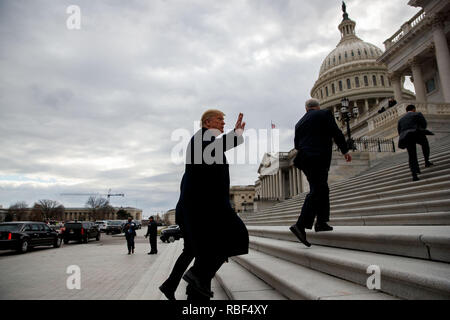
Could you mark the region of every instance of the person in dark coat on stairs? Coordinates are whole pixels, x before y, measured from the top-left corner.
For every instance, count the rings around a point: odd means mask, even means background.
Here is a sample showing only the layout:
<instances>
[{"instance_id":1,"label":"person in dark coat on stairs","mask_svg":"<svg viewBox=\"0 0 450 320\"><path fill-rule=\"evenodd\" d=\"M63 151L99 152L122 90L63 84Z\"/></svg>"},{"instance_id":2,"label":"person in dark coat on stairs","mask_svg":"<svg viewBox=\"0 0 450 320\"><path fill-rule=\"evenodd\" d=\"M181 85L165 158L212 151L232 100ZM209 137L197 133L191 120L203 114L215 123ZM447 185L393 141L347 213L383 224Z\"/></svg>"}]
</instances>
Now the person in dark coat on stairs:
<instances>
[{"instance_id":1,"label":"person in dark coat on stairs","mask_svg":"<svg viewBox=\"0 0 450 320\"><path fill-rule=\"evenodd\" d=\"M243 114L239 114L234 130L220 137L224 130L224 113L218 110L208 110L201 117L201 129L194 134L187 148L185 172L182 180L180 196L176 211L177 217L177 222L181 227L184 239L185 250L195 257L194 265L184 274L183 279L188 282L187 291L188 301L208 301L213 295L211 288L211 281L215 274L221 266L229 257L248 253L249 238L247 229L242 221L231 207L229 193L230 188L229 165L224 153L244 142L242 134L245 128L245 122L242 122Z\"/></svg>"},{"instance_id":2,"label":"person in dark coat on stairs","mask_svg":"<svg viewBox=\"0 0 450 320\"><path fill-rule=\"evenodd\" d=\"M154 220L153 216L152 215L149 219L149 222L146 235L145 236L146 238L149 237L149 240L151 249L149 253L147 254L157 254L157 224Z\"/></svg>"},{"instance_id":3,"label":"person in dark coat on stairs","mask_svg":"<svg viewBox=\"0 0 450 320\"><path fill-rule=\"evenodd\" d=\"M399 139L398 144L399 148L403 149L407 148L409 160L409 165L414 182L420 180L417 175L421 173L418 162L416 144L421 145L425 161L425 167L429 167L434 164L429 161L430 149L426 135L433 135L433 133L426 129L427 127L427 123L422 113L416 111L415 105L408 105L406 108L407 113L398 121L398 127Z\"/></svg>"},{"instance_id":4,"label":"person in dark coat on stairs","mask_svg":"<svg viewBox=\"0 0 450 320\"><path fill-rule=\"evenodd\" d=\"M348 153L349 149L341 130L339 129L331 112L326 109L321 111L318 99L311 99L305 102L306 113L298 122L295 127L295 136L294 143L297 154L294 160L294 165L301 170L306 176L310 186L310 192L306 197L297 223L291 226L290 229L302 243L309 247L311 244L307 241L305 229L311 229L316 217L315 231L330 231L334 229L326 223L329 221L330 209L328 179L328 172L331 164L333 139L341 151L346 161L350 162L353 157Z\"/></svg>"}]
</instances>

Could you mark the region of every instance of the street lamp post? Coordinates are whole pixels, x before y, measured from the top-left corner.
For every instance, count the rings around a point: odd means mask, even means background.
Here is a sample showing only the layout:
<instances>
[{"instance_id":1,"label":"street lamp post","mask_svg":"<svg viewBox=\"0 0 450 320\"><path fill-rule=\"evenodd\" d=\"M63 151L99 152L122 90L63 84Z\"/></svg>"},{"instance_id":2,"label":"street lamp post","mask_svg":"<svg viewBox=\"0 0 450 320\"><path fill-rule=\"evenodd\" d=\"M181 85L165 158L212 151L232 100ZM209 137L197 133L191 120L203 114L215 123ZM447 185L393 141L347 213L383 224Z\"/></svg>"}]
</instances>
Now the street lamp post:
<instances>
[{"instance_id":1,"label":"street lamp post","mask_svg":"<svg viewBox=\"0 0 450 320\"><path fill-rule=\"evenodd\" d=\"M355 146L354 141L351 136L350 121L351 118L357 118L359 115L359 111L357 106L353 107L352 111L350 113L349 108L349 99L344 97L341 101L341 107L340 112L338 111L335 112L335 117L338 121L340 120L344 122L346 122L347 128L348 137L347 144L349 149L356 150Z\"/></svg>"}]
</instances>

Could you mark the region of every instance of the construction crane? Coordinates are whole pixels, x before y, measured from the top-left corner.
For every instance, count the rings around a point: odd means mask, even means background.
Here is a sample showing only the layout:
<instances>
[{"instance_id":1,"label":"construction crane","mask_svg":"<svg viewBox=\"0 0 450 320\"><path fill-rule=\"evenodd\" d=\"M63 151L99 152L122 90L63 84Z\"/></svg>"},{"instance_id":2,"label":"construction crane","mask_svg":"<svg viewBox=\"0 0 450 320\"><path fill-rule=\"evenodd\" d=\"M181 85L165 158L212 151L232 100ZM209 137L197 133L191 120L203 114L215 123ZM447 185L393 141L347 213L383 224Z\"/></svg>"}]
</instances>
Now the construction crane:
<instances>
[{"instance_id":1,"label":"construction crane","mask_svg":"<svg viewBox=\"0 0 450 320\"><path fill-rule=\"evenodd\" d=\"M107 196L108 202L109 202L111 196L119 196L123 197L126 196L122 193L113 194L111 193L111 189L109 189L107 194L93 193L62 193L59 195L64 196Z\"/></svg>"}]
</instances>

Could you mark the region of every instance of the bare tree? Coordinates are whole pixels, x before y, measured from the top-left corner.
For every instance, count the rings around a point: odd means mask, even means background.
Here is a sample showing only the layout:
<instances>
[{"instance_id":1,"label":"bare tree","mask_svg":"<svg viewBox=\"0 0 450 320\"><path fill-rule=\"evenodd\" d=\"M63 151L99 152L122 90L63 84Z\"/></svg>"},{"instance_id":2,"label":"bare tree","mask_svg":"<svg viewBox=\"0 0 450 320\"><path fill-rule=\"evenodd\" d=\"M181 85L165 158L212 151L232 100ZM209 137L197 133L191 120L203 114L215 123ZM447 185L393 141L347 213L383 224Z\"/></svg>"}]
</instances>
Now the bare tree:
<instances>
[{"instance_id":1,"label":"bare tree","mask_svg":"<svg viewBox=\"0 0 450 320\"><path fill-rule=\"evenodd\" d=\"M28 204L24 201L19 201L9 207L8 212L8 216L9 214L8 220L10 219L14 221L16 221L27 220L29 212Z\"/></svg>"},{"instance_id":2,"label":"bare tree","mask_svg":"<svg viewBox=\"0 0 450 320\"><path fill-rule=\"evenodd\" d=\"M106 199L106 198L94 196L90 196L86 203L86 207L90 208L89 209L89 215L90 219L96 220L103 219L107 216L112 213L114 213L114 208L109 204L109 200Z\"/></svg>"},{"instance_id":3,"label":"bare tree","mask_svg":"<svg viewBox=\"0 0 450 320\"><path fill-rule=\"evenodd\" d=\"M64 220L65 209L64 206L57 201L45 199L43 199L34 204L33 208L31 212L31 216L32 220L39 221L60 220L58 221Z\"/></svg>"}]
</instances>

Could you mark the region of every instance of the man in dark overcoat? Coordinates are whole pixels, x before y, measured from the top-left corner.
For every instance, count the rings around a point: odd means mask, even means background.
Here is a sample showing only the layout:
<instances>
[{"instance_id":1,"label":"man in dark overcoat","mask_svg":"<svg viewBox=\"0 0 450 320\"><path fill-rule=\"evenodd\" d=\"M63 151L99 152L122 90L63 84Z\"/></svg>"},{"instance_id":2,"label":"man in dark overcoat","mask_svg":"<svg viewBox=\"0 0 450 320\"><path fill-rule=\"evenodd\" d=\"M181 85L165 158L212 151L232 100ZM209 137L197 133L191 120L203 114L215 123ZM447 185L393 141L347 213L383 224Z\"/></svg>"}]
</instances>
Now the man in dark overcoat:
<instances>
[{"instance_id":1,"label":"man in dark overcoat","mask_svg":"<svg viewBox=\"0 0 450 320\"><path fill-rule=\"evenodd\" d=\"M402 149L407 149L409 158L409 165L414 182L419 180L417 174L421 174L418 162L416 144L421 145L425 161L425 168L434 164L429 161L430 149L426 135L433 135L433 133L426 129L427 127L427 123L422 113L416 111L415 105L408 105L406 108L407 113L398 121L398 131L399 137L398 146Z\"/></svg>"},{"instance_id":2,"label":"man in dark overcoat","mask_svg":"<svg viewBox=\"0 0 450 320\"><path fill-rule=\"evenodd\" d=\"M327 109L321 110L318 99L311 99L305 102L306 113L298 122L295 127L295 137L294 142L297 153L294 164L297 168L301 169L307 178L310 188L310 192L306 197L297 223L291 226L290 229L302 243L309 247L310 243L306 239L306 234L305 229L311 229L316 217L315 231L330 231L334 229L326 223L329 221L330 211L328 177L328 173L331 163L333 139L338 146L347 162L351 162L351 155L348 153L349 149L341 130L339 129L331 112Z\"/></svg>"},{"instance_id":3,"label":"man in dark overcoat","mask_svg":"<svg viewBox=\"0 0 450 320\"><path fill-rule=\"evenodd\" d=\"M129 217L127 222L124 226L123 228L127 242L128 252L128 254L134 253L135 247L135 242L134 240L136 236L136 224L133 222L131 217Z\"/></svg>"},{"instance_id":4,"label":"man in dark overcoat","mask_svg":"<svg viewBox=\"0 0 450 320\"><path fill-rule=\"evenodd\" d=\"M146 235L145 236L146 238L149 237L149 240L151 249L149 253L147 254L157 254L157 224L152 215L149 219L149 222Z\"/></svg>"},{"instance_id":5,"label":"man in dark overcoat","mask_svg":"<svg viewBox=\"0 0 450 320\"><path fill-rule=\"evenodd\" d=\"M208 110L201 116L201 129L194 134L187 148L185 173L182 180L180 197L176 212L177 216L177 223L181 226L186 250L195 257L194 264L182 278L188 282L187 292L188 300L209 300L213 294L210 289L212 279L219 268L229 257L248 253L249 238L247 229L242 221L231 207L229 191L230 187L229 165L225 156L225 152L243 143L243 133L246 123L241 121L244 116L240 113L234 129L221 137L217 137L224 132L224 113L218 110Z\"/></svg>"}]
</instances>

